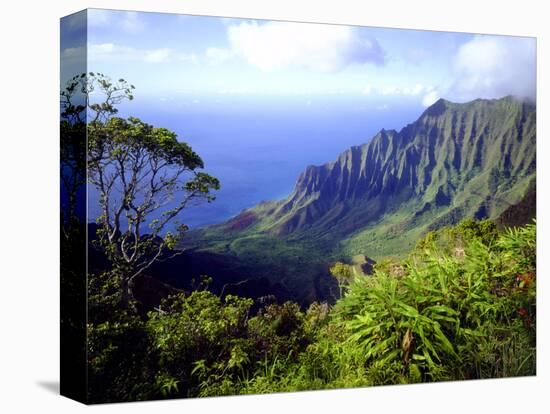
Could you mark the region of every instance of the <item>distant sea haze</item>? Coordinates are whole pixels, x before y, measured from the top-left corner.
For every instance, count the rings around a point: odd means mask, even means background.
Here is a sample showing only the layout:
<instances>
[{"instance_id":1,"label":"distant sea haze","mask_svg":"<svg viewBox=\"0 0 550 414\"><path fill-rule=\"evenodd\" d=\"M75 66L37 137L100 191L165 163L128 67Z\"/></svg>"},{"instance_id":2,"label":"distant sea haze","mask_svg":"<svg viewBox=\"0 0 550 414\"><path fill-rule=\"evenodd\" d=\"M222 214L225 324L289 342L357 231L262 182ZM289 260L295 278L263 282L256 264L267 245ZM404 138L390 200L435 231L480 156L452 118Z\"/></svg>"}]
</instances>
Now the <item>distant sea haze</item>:
<instances>
[{"instance_id":1,"label":"distant sea haze","mask_svg":"<svg viewBox=\"0 0 550 414\"><path fill-rule=\"evenodd\" d=\"M319 165L336 159L339 154L351 146L366 143L381 129L400 129L417 118L425 108L412 102L395 102L391 105L374 102L365 102L358 98L330 97L295 97L291 99L254 100L250 98L170 99L148 98L122 107L119 116L135 116L157 127L168 128L178 134L178 139L187 142L204 159L205 171L221 180L221 190L216 193L216 200L209 204L201 203L185 209L178 218L180 222L188 225L191 229L222 222L261 201L282 199L292 192L297 176L309 165ZM93 217L99 216L98 194L91 188L89 194L90 212Z\"/></svg>"}]
</instances>

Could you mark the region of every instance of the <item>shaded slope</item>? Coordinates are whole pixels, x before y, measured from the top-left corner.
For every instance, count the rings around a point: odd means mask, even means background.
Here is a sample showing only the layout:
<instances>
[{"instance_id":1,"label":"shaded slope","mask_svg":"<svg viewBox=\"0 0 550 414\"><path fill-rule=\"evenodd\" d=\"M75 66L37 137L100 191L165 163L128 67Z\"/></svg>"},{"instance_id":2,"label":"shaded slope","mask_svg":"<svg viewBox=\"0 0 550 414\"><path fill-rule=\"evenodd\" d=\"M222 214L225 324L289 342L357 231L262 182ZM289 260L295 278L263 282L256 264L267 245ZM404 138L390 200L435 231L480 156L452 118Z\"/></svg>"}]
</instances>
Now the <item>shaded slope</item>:
<instances>
[{"instance_id":1,"label":"shaded slope","mask_svg":"<svg viewBox=\"0 0 550 414\"><path fill-rule=\"evenodd\" d=\"M500 228L509 227L516 227L531 223L536 217L536 184L534 179L529 186L524 196L520 201L520 202L509 207L497 218L496 223Z\"/></svg>"}]
</instances>

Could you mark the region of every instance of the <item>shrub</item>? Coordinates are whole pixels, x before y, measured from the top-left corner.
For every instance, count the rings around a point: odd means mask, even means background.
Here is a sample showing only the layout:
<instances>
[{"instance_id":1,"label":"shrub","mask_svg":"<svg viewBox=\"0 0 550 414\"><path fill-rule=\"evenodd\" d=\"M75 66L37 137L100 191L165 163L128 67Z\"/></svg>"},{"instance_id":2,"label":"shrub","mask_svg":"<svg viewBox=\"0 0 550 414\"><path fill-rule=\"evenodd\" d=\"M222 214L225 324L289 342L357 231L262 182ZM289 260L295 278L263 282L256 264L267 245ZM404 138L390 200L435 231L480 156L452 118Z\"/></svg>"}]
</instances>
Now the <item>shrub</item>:
<instances>
[{"instance_id":1,"label":"shrub","mask_svg":"<svg viewBox=\"0 0 550 414\"><path fill-rule=\"evenodd\" d=\"M350 286L349 294L336 305L340 318L351 333L348 339L353 345L361 348L374 383L410 382L474 378L489 378L514 375L528 375L534 373L535 345L535 225L508 231L491 244L485 244L494 237L488 236L470 223L448 233L467 235L460 240L464 245L464 254L459 256L434 248L425 250L422 256L415 252L403 265L406 276L396 277L387 272L377 271L373 278L358 278ZM492 226L484 226L488 231L492 234Z\"/></svg>"}]
</instances>

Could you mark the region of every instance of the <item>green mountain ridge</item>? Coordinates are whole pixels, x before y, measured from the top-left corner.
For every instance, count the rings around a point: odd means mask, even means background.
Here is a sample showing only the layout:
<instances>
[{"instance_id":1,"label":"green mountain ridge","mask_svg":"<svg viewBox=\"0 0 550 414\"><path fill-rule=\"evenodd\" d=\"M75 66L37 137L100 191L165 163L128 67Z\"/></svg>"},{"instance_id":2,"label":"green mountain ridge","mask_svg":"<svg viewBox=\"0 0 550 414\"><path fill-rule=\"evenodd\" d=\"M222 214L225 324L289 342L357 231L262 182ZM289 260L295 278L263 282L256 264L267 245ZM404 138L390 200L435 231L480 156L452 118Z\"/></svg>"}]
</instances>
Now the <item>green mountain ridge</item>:
<instances>
[{"instance_id":1,"label":"green mountain ridge","mask_svg":"<svg viewBox=\"0 0 550 414\"><path fill-rule=\"evenodd\" d=\"M286 199L262 203L223 223L194 232L186 243L190 246L230 254L258 264L262 268L267 262L276 267L266 270L276 280L282 271L293 285L300 276L287 273L301 268L300 264L348 258L359 254L378 259L385 256L399 256L407 252L425 232L450 224L454 224L467 217L496 219L503 211L520 202L530 185L534 184L536 165L536 112L534 104L509 97L491 100L479 99L466 103L454 103L441 99L425 110L417 120L400 130L381 130L366 144L352 147L340 154L336 160L320 166L310 166L298 177L294 190Z\"/></svg>"}]
</instances>

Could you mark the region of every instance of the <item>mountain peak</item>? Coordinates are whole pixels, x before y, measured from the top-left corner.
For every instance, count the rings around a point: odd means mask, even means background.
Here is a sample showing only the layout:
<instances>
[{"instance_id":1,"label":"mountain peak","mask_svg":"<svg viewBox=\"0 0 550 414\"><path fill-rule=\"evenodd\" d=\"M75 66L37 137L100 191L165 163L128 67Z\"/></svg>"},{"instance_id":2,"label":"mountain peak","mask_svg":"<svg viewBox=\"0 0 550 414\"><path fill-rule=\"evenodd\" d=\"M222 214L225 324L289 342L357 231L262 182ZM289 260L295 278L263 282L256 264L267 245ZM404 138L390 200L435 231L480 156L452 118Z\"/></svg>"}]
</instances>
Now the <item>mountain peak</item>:
<instances>
[{"instance_id":1,"label":"mountain peak","mask_svg":"<svg viewBox=\"0 0 550 414\"><path fill-rule=\"evenodd\" d=\"M376 257L399 248L408 249L407 237L416 239L419 231L426 231L457 222L465 217L496 218L511 204L516 204L535 175L536 163L536 107L508 96L500 99L482 99L458 104L441 98L423 112L417 121L411 123L400 130L382 129L365 144L349 148L332 161L318 166L309 166L298 176L293 192L284 199L265 206L258 206L240 215L237 222L230 222L218 228L242 233L314 238L330 244L335 243L343 249Z\"/></svg>"},{"instance_id":2,"label":"mountain peak","mask_svg":"<svg viewBox=\"0 0 550 414\"><path fill-rule=\"evenodd\" d=\"M523 99L512 95L508 95L503 97L491 99L485 98L479 98L465 102L453 102L442 98L438 99L435 103L428 107L418 120L424 119L427 117L439 117L449 110L457 110L461 112L474 111L480 108L492 107L506 105L520 106L524 103L533 103L528 99Z\"/></svg>"},{"instance_id":3,"label":"mountain peak","mask_svg":"<svg viewBox=\"0 0 550 414\"><path fill-rule=\"evenodd\" d=\"M287 199L282 200L274 221L274 232L284 234L315 227L328 231L349 234L377 220L392 209L397 209L405 203L415 203L418 207L417 218L425 214L442 214L442 210L451 209L447 213L455 216L476 215L478 208L490 216L509 200L497 200L499 190L515 184L507 181L511 170L516 168L515 177L528 177L534 172L534 149L525 150L524 143L535 140L535 107L511 104L512 96L496 100L476 100L465 103L454 103L441 98L423 112L419 119L401 130L381 129L368 143L347 149L333 161L321 166L309 166L299 177L293 192ZM454 206L454 199L460 192L468 195L470 191L483 196L474 203ZM500 153L498 148L505 148L507 153Z\"/></svg>"},{"instance_id":4,"label":"mountain peak","mask_svg":"<svg viewBox=\"0 0 550 414\"><path fill-rule=\"evenodd\" d=\"M452 103L442 98L440 98L425 110L421 117L421 118L425 116L438 116L442 114L449 106Z\"/></svg>"}]
</instances>

